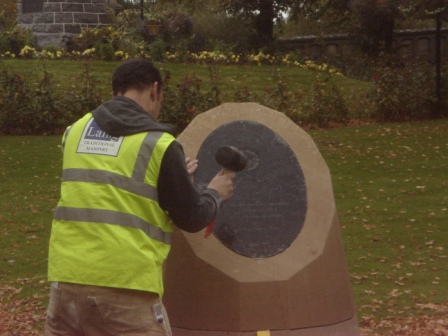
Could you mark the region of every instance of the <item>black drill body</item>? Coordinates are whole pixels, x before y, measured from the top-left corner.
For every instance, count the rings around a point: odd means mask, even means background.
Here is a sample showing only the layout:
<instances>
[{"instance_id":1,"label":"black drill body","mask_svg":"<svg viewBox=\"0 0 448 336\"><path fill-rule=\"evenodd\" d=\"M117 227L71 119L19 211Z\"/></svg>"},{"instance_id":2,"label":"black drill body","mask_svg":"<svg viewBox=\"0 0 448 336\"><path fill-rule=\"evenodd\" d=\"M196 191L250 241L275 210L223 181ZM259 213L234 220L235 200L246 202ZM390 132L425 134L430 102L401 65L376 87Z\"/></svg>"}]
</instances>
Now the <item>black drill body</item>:
<instances>
[{"instance_id":1,"label":"black drill body","mask_svg":"<svg viewBox=\"0 0 448 336\"><path fill-rule=\"evenodd\" d=\"M216 162L224 168L231 171L238 172L246 168L247 160L245 156L240 150L233 146L222 146L216 151L215 158Z\"/></svg>"}]
</instances>

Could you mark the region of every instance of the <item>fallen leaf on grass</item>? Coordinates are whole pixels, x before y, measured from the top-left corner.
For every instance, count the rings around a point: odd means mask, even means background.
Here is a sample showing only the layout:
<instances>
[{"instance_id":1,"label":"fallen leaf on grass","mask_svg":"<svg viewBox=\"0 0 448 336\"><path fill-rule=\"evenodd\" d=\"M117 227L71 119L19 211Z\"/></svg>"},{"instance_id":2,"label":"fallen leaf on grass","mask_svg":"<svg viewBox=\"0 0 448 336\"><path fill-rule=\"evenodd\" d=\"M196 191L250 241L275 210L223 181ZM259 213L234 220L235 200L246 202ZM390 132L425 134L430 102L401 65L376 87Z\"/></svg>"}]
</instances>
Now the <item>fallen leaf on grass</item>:
<instances>
[{"instance_id":1,"label":"fallen leaf on grass","mask_svg":"<svg viewBox=\"0 0 448 336\"><path fill-rule=\"evenodd\" d=\"M365 316L361 318L360 323L361 336L444 336L448 335L448 319L447 315L448 309L448 303L441 304L427 303L425 304L417 304L416 307L422 309L422 313L417 316L403 317L387 317L377 322L373 316ZM430 309L431 314L424 313Z\"/></svg>"},{"instance_id":2,"label":"fallen leaf on grass","mask_svg":"<svg viewBox=\"0 0 448 336\"><path fill-rule=\"evenodd\" d=\"M13 336L17 335L24 336L34 336L43 335L42 324L45 319L45 307L42 306L40 296L34 295L25 299L17 299L16 295L22 291L22 288L18 288L11 286L0 286L0 322L0 335L5 336Z\"/></svg>"}]
</instances>

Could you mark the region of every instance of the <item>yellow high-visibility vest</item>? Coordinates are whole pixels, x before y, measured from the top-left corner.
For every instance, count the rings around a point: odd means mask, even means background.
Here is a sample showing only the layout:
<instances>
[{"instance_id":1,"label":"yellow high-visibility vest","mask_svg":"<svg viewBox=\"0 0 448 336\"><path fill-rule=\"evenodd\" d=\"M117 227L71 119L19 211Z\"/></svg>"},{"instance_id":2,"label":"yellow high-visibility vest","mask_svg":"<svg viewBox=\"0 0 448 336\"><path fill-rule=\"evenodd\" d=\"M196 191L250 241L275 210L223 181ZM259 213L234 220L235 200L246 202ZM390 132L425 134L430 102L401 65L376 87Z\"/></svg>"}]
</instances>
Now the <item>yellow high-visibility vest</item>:
<instances>
[{"instance_id":1,"label":"yellow high-visibility vest","mask_svg":"<svg viewBox=\"0 0 448 336\"><path fill-rule=\"evenodd\" d=\"M157 184L162 158L168 146L175 140L172 135L162 132L145 132L123 137L112 137L101 130L90 113L70 127L64 136L63 165L63 173L60 200L56 209L51 231L48 274L49 280L81 284L130 289L154 292L163 295L162 266L169 252L173 225L166 213L160 207L158 201Z\"/></svg>"}]
</instances>

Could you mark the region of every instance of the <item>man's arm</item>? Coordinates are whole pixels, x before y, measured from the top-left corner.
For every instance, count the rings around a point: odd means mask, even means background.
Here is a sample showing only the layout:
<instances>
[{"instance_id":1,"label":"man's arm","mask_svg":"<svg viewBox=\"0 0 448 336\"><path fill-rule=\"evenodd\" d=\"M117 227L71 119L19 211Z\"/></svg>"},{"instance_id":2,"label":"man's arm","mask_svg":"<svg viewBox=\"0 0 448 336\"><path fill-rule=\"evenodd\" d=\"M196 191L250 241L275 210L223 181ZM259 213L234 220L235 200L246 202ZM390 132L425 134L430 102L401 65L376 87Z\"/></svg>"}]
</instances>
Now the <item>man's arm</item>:
<instances>
[{"instance_id":1,"label":"man's arm","mask_svg":"<svg viewBox=\"0 0 448 336\"><path fill-rule=\"evenodd\" d=\"M185 162L185 157L181 145L175 140L167 149L162 160L158 183L159 203L162 209L166 211L176 226L185 231L190 232L198 232L208 225L216 216L224 200L216 189L208 188L201 194L196 190L193 184Z\"/></svg>"}]
</instances>

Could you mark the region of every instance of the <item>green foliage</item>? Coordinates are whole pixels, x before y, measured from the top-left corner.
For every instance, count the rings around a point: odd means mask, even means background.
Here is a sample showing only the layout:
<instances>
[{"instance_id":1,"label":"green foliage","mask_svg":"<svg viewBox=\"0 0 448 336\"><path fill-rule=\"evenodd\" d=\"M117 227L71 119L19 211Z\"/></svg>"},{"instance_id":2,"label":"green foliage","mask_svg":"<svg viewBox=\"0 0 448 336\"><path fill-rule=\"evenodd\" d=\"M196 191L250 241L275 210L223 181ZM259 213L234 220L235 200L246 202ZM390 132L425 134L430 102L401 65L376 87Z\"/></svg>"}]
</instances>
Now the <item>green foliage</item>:
<instances>
[{"instance_id":1,"label":"green foliage","mask_svg":"<svg viewBox=\"0 0 448 336\"><path fill-rule=\"evenodd\" d=\"M378 65L376 69L385 79L381 79L381 85L352 80L341 75L334 69L327 65L310 62L296 66L294 59L283 58L282 62L289 62L290 66L279 66L275 68L271 66L214 66L212 75L204 65L190 64L165 63L161 66L168 70L173 78L168 80L164 111L161 116L167 122L177 125L181 131L195 114L186 114L181 111L194 110L199 113L215 106L220 102L234 101L239 102L257 102L284 113L292 120L303 127L325 127L347 123L348 119L367 120L374 117L378 120L423 119L431 115L433 105L434 89L425 78L431 78L431 72L425 67L414 66L411 70L411 77L406 79L400 78L400 84L390 81L386 71ZM75 61L62 61L52 62L35 60L31 61L8 60L4 62L33 72L33 68L40 68L35 64L44 64L50 73L56 72L55 95L58 101L56 105L60 124L66 126L110 96L109 80L116 63L100 62L89 62L101 78L101 82L92 77L84 82L80 63ZM200 54L205 64L210 64L213 58L217 64L223 62L214 53ZM188 90L181 91L176 83L183 83ZM395 107L397 98L402 101L403 106ZM264 56L257 61L266 62L270 58ZM242 61L230 57L234 65ZM92 68L86 72L92 74ZM380 94L379 87L384 91ZM429 76L425 77L427 69ZM216 79L219 71L219 81ZM36 83L30 80L26 83ZM205 95L208 100L202 100ZM28 100L22 98L22 103Z\"/></svg>"},{"instance_id":2,"label":"green foliage","mask_svg":"<svg viewBox=\"0 0 448 336\"><path fill-rule=\"evenodd\" d=\"M145 48L145 40L143 32L144 30L141 20L139 11L133 10L126 10L119 13L114 19L112 23L112 30L117 34L114 45L114 50L124 51L130 55L136 55L142 52Z\"/></svg>"},{"instance_id":3,"label":"green foliage","mask_svg":"<svg viewBox=\"0 0 448 336\"><path fill-rule=\"evenodd\" d=\"M149 51L150 59L153 61L159 62L165 60L166 49L166 45L162 38L156 38L155 41L150 44Z\"/></svg>"},{"instance_id":4,"label":"green foliage","mask_svg":"<svg viewBox=\"0 0 448 336\"><path fill-rule=\"evenodd\" d=\"M36 53L36 49L27 45L20 51L19 55L24 58L26 59L30 59L34 57L35 57Z\"/></svg>"},{"instance_id":5,"label":"green foliage","mask_svg":"<svg viewBox=\"0 0 448 336\"><path fill-rule=\"evenodd\" d=\"M34 37L31 30L21 27L15 26L0 32L0 54L10 53L11 54L18 55L22 49L26 46L34 47Z\"/></svg>"},{"instance_id":6,"label":"green foliage","mask_svg":"<svg viewBox=\"0 0 448 336\"><path fill-rule=\"evenodd\" d=\"M104 96L99 87L99 81L92 73L90 63L84 63L84 69L73 83L61 90L51 74L44 68L42 74L34 72L30 73L19 73L5 67L1 73L0 104L0 134L58 134L67 126L94 109L104 101ZM207 92L202 89L203 80L193 73L186 73L182 81L173 88L170 84L170 74L168 70L165 79L164 101L163 110L159 121L173 124L181 132L197 114L204 112L220 104L220 96L219 81L217 69L209 67L209 79ZM34 77L43 77L35 81Z\"/></svg>"},{"instance_id":7,"label":"green foliage","mask_svg":"<svg viewBox=\"0 0 448 336\"><path fill-rule=\"evenodd\" d=\"M299 108L300 101L303 96L300 91L294 92L289 86L279 71L275 71L272 75L274 82L273 87L265 88L264 92L265 94L262 100L263 104L267 106L282 112L286 115L293 121L298 124L302 121L300 116L298 106Z\"/></svg>"},{"instance_id":8,"label":"green foliage","mask_svg":"<svg viewBox=\"0 0 448 336\"><path fill-rule=\"evenodd\" d=\"M98 107L103 102L103 98L98 87L98 80L92 73L90 63L84 63L84 69L80 76L79 75L78 85L74 83L69 90L65 91L58 101L58 107L61 112L63 112L64 117L61 121L61 124L67 126L77 120L84 115Z\"/></svg>"},{"instance_id":9,"label":"green foliage","mask_svg":"<svg viewBox=\"0 0 448 336\"><path fill-rule=\"evenodd\" d=\"M2 6L0 3L0 31L11 29L15 26L16 22L16 18L17 14L15 8L14 9L10 7L9 8L4 5Z\"/></svg>"},{"instance_id":10,"label":"green foliage","mask_svg":"<svg viewBox=\"0 0 448 336\"><path fill-rule=\"evenodd\" d=\"M254 32L249 21L241 18L230 16L223 14L206 12L202 12L197 14L193 17L194 21L194 33L198 36L202 37L206 41L204 47L205 50L214 51L229 51L229 45L232 52L247 52L254 49Z\"/></svg>"},{"instance_id":11,"label":"green foliage","mask_svg":"<svg viewBox=\"0 0 448 336\"><path fill-rule=\"evenodd\" d=\"M245 85L237 90L234 94L234 99L232 99L236 102L260 102L260 98L259 94L258 94ZM267 90L269 89L264 89Z\"/></svg>"},{"instance_id":12,"label":"green foliage","mask_svg":"<svg viewBox=\"0 0 448 336\"><path fill-rule=\"evenodd\" d=\"M9 45L9 39L8 39L6 34L2 33L0 33L0 53L4 54L5 52L9 51L10 46Z\"/></svg>"},{"instance_id":13,"label":"green foliage","mask_svg":"<svg viewBox=\"0 0 448 336\"><path fill-rule=\"evenodd\" d=\"M368 54L377 56L382 52L391 52L394 26L395 19L398 14L395 5L389 1L385 7L381 7L374 1L358 1L353 7L354 24L352 26L352 34L362 51Z\"/></svg>"},{"instance_id":14,"label":"green foliage","mask_svg":"<svg viewBox=\"0 0 448 336\"><path fill-rule=\"evenodd\" d=\"M115 54L119 51L130 56L140 55L145 48L145 43L143 35L141 33L141 21L137 11L130 10L126 10L117 15L113 21L112 25L93 28L84 28L81 34L76 37L72 43L71 48L82 53L88 50L94 49L94 54L100 59L109 61L114 59Z\"/></svg>"},{"instance_id":15,"label":"green foliage","mask_svg":"<svg viewBox=\"0 0 448 336\"><path fill-rule=\"evenodd\" d=\"M168 123L176 126L178 132L182 132L196 115L206 111L220 104L220 91L217 84L219 80L216 69L209 68L210 83L208 91L202 92L202 80L193 73L185 75L183 81L177 85L174 90L170 85L170 74L168 71L165 76L164 102L160 117L160 122Z\"/></svg>"},{"instance_id":16,"label":"green foliage","mask_svg":"<svg viewBox=\"0 0 448 336\"><path fill-rule=\"evenodd\" d=\"M305 90L292 90L281 74L277 71L272 74L274 82L273 86L265 88L262 96L257 95L250 91L247 87L243 87L241 91L235 94L235 101L240 102L257 101L262 104L284 113L293 121L299 125L311 127L327 127L332 123L342 124L346 122L349 117L349 112L344 98L341 92L334 83L333 78L336 74L328 66L324 65L313 69L314 78L311 86ZM325 71L318 71L317 68L323 69Z\"/></svg>"},{"instance_id":17,"label":"green foliage","mask_svg":"<svg viewBox=\"0 0 448 336\"><path fill-rule=\"evenodd\" d=\"M108 27L88 28L84 28L81 34L78 35L75 40L77 47L77 51L82 51L96 47L102 44L111 44L114 46L116 46L119 33L113 29L111 25Z\"/></svg>"},{"instance_id":18,"label":"green foliage","mask_svg":"<svg viewBox=\"0 0 448 336\"><path fill-rule=\"evenodd\" d=\"M166 21L165 30L168 30L171 37L174 41L182 40L191 37L193 33L193 29L194 25L192 20L186 12L178 9L176 9L171 11L167 11L163 13L164 19Z\"/></svg>"},{"instance_id":19,"label":"green foliage","mask_svg":"<svg viewBox=\"0 0 448 336\"><path fill-rule=\"evenodd\" d=\"M49 45L45 45L42 49L42 51L47 51L45 52L56 54L58 52L63 52L64 50L65 49L61 46L52 44L47 44Z\"/></svg>"},{"instance_id":20,"label":"green foliage","mask_svg":"<svg viewBox=\"0 0 448 336\"><path fill-rule=\"evenodd\" d=\"M328 126L332 123L345 123L348 119L348 109L345 101L339 89L332 80L331 74L327 71L319 73L315 71L314 74L314 81L311 88L301 105L301 120L305 123L311 123L323 128Z\"/></svg>"},{"instance_id":21,"label":"green foliage","mask_svg":"<svg viewBox=\"0 0 448 336\"><path fill-rule=\"evenodd\" d=\"M94 46L96 53L100 59L107 61L111 61L114 60L115 55L115 51L113 45L110 43L99 42L94 45Z\"/></svg>"},{"instance_id":22,"label":"green foliage","mask_svg":"<svg viewBox=\"0 0 448 336\"><path fill-rule=\"evenodd\" d=\"M227 42L227 43L222 40L210 39L208 39L207 42L206 46L206 50L216 53L231 54L235 45L234 43L231 44Z\"/></svg>"},{"instance_id":23,"label":"green foliage","mask_svg":"<svg viewBox=\"0 0 448 336\"><path fill-rule=\"evenodd\" d=\"M1 107L0 124L2 129L9 128L10 125L16 128L21 127L23 122L20 117L22 115L22 111L26 105L25 101L22 97L28 98L30 89L25 83L22 78L22 75L17 73L13 73L4 67L1 73L1 81L2 85L1 96Z\"/></svg>"},{"instance_id":24,"label":"green foliage","mask_svg":"<svg viewBox=\"0 0 448 336\"><path fill-rule=\"evenodd\" d=\"M398 63L388 57L379 60L374 72L372 89L368 97L374 106L375 110L374 117L380 121L403 121L407 120L428 118L431 114L435 101L435 84L433 71L428 63L415 61L417 62Z\"/></svg>"},{"instance_id":25,"label":"green foliage","mask_svg":"<svg viewBox=\"0 0 448 336\"><path fill-rule=\"evenodd\" d=\"M131 9L120 12L113 20L112 25L108 26L92 28L86 28L75 38L71 48L84 55L88 54L93 57L108 61L116 59L125 59L130 57L141 56L150 58L155 61L160 61L164 60L167 49L170 47L176 50L184 56L181 60L186 60L187 50L189 38L191 34L192 25L191 21L185 14L176 12L165 13L169 20L158 14L156 16L149 11L145 11L144 16L144 21L141 20L140 11ZM150 24L159 24L163 26L162 33L156 38L151 35L147 26Z\"/></svg>"},{"instance_id":26,"label":"green foliage","mask_svg":"<svg viewBox=\"0 0 448 336\"><path fill-rule=\"evenodd\" d=\"M32 77L32 75L19 73L10 70L4 67L0 75L2 84L0 91L0 130L5 133L21 135L28 134L44 134L51 133L57 126L57 114L55 104L54 88L52 76L44 69L42 78L37 78L37 82L31 83L34 81L27 77Z\"/></svg>"},{"instance_id":27,"label":"green foliage","mask_svg":"<svg viewBox=\"0 0 448 336\"><path fill-rule=\"evenodd\" d=\"M91 74L89 67L86 63L85 69L80 78L81 87L72 86L69 90L59 92L53 76L44 67L40 73L36 72L24 73L4 67L0 74L0 133L5 134L25 135L34 134L58 134L68 125L101 103L102 99L96 86L96 80Z\"/></svg>"}]
</instances>

